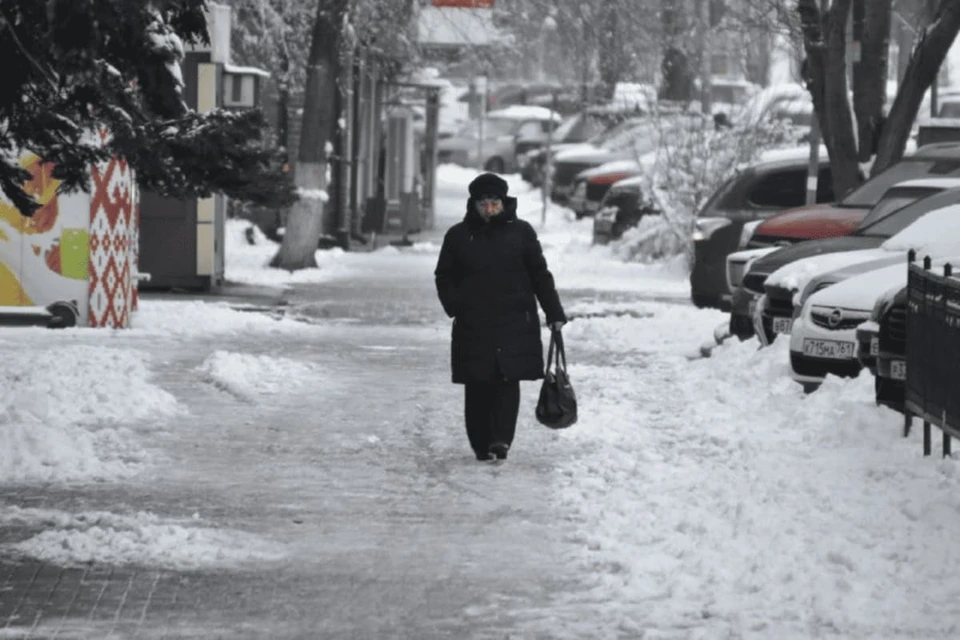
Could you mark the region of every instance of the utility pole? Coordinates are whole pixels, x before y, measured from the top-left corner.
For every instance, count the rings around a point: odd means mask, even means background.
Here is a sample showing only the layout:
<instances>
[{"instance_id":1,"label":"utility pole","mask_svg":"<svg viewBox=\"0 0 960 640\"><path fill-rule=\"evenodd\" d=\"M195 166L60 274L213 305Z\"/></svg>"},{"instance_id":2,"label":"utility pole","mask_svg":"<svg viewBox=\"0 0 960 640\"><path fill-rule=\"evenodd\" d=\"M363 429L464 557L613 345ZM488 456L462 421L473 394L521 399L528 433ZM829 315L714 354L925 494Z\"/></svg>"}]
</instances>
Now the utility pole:
<instances>
[{"instance_id":1,"label":"utility pole","mask_svg":"<svg viewBox=\"0 0 960 640\"><path fill-rule=\"evenodd\" d=\"M701 79L701 111L709 117L712 113L712 50L710 33L711 29L711 0L700 0L701 44L702 44L700 73Z\"/></svg>"}]
</instances>

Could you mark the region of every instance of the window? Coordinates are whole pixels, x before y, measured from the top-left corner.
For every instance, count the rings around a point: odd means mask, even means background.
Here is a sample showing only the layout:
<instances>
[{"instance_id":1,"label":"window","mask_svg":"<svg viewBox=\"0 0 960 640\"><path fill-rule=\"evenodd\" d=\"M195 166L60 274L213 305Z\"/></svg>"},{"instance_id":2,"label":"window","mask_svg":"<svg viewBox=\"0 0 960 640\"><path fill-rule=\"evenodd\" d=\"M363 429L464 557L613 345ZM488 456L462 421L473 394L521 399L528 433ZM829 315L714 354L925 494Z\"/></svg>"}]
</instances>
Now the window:
<instances>
[{"instance_id":1,"label":"window","mask_svg":"<svg viewBox=\"0 0 960 640\"><path fill-rule=\"evenodd\" d=\"M804 206L806 199L806 179L807 175L805 169L786 169L769 172L762 176L752 188L748 197L748 202L757 207L782 209Z\"/></svg>"},{"instance_id":2,"label":"window","mask_svg":"<svg viewBox=\"0 0 960 640\"><path fill-rule=\"evenodd\" d=\"M868 213L860 224L861 232L865 235L878 235L882 237L890 237L912 223L922 215L932 210L924 207L911 207L912 211L905 217L898 212L920 200L940 192L940 189L914 187L916 188L895 188L890 190Z\"/></svg>"},{"instance_id":3,"label":"window","mask_svg":"<svg viewBox=\"0 0 960 640\"><path fill-rule=\"evenodd\" d=\"M937 160L918 158L906 158L868 181L847 195L841 203L845 206L867 208L875 206L889 188L900 182L915 178L927 177L932 175L945 176L960 176L960 160L946 159Z\"/></svg>"},{"instance_id":4,"label":"window","mask_svg":"<svg viewBox=\"0 0 960 640\"><path fill-rule=\"evenodd\" d=\"M517 132L517 138L521 140L538 140L542 138L547 126L549 126L549 122L544 120L541 124L535 121L529 121L523 123L519 128Z\"/></svg>"}]
</instances>

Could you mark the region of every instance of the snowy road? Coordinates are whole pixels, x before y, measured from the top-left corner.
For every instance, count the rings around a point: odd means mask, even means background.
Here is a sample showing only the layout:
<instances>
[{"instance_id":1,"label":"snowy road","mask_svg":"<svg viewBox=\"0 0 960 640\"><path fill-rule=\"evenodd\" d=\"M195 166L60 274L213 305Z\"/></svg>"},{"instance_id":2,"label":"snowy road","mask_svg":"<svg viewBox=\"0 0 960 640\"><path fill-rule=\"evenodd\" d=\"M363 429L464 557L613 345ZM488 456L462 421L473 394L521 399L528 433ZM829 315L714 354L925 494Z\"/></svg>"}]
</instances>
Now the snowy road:
<instances>
[{"instance_id":1,"label":"snowy road","mask_svg":"<svg viewBox=\"0 0 960 640\"><path fill-rule=\"evenodd\" d=\"M541 236L572 321L565 330L582 420L569 432L551 433L532 419L537 384L525 384L517 441L505 465L476 463L463 434L461 389L448 383L448 323L435 300L431 275L437 246L320 256L324 268L290 278L258 267L270 247L238 247L231 266L236 278L288 284L290 305L283 319L201 303L154 301L144 304L135 330L118 334L16 330L0 334L6 392L0 418L0 637L112 637L349 638L952 638L960 634L960 561L953 542L960 525L960 480L954 460L922 459L917 438L901 439L899 416L872 404L872 380L831 381L810 397L787 379L784 344L758 352L756 342L722 346L707 360L693 358L723 316L688 306L683 276L672 269L623 264L609 251L589 247L589 222L564 221L555 210ZM460 176L448 170L441 191L447 226L462 207ZM540 215L533 199L521 201L529 218ZM80 567L59 574L48 567Z\"/></svg>"}]
</instances>

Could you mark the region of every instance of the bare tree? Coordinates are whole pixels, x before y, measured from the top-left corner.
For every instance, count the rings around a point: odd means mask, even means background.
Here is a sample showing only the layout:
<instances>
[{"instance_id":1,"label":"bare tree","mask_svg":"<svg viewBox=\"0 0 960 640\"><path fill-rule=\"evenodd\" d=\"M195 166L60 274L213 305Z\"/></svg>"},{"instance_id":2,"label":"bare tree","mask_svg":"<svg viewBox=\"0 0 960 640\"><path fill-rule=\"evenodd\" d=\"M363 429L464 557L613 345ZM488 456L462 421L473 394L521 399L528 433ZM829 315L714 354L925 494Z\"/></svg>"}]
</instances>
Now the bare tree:
<instances>
[{"instance_id":1,"label":"bare tree","mask_svg":"<svg viewBox=\"0 0 960 640\"><path fill-rule=\"evenodd\" d=\"M867 160L876 155L872 170L874 176L901 158L923 97L936 75L960 28L960 0L941 0L932 21L919 32L900 87L887 117L883 117L888 59L887 53L892 19L893 0L835 0L826 11L821 11L818 0L797 0L797 11L800 18L806 61L804 79L810 92L831 160L835 194L842 195L858 185L858 162ZM850 110L846 72L846 24L855 3L863 8L855 17L862 55L856 69L854 85L854 111Z\"/></svg>"},{"instance_id":2,"label":"bare tree","mask_svg":"<svg viewBox=\"0 0 960 640\"><path fill-rule=\"evenodd\" d=\"M336 98L343 28L350 0L322 0L318 4L313 26L309 54L307 60L307 79L302 128L294 179L301 197L288 212L286 231L279 251L272 261L271 266L292 270L317 266L315 255L323 228L323 220L328 156L337 125Z\"/></svg>"}]
</instances>

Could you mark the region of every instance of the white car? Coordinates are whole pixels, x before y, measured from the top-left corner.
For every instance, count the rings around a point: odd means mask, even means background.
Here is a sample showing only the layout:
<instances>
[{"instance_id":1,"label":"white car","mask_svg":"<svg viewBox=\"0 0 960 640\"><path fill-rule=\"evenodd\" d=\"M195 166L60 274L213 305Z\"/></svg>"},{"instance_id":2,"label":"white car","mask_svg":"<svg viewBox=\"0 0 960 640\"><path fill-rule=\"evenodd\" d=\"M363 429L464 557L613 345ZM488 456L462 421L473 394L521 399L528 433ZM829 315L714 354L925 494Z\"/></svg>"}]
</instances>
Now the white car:
<instances>
[{"instance_id":1,"label":"white car","mask_svg":"<svg viewBox=\"0 0 960 640\"><path fill-rule=\"evenodd\" d=\"M910 242L926 243L936 237L936 225L942 225L955 209L956 205L943 206L947 202L956 202L960 194L960 178L925 178L910 180L897 184L894 189L913 188L940 189L942 195L930 195L920 200L905 198L899 200L893 199L886 205L893 210L878 216L875 226L890 224L902 225L907 221L898 216L898 211L908 212L908 208L915 203L919 205L907 219L917 216L913 222L874 248L819 254L791 262L771 273L764 282L764 289L781 289L794 292L794 309L800 306L800 295L814 279L825 274L872 262L878 267L897 261L911 247ZM922 207L922 203L928 199L945 197L942 208L929 210ZM938 217L933 229L922 223L936 213ZM871 211L870 215L875 215L876 211ZM795 246L803 247L802 243Z\"/></svg>"},{"instance_id":2,"label":"white car","mask_svg":"<svg viewBox=\"0 0 960 640\"><path fill-rule=\"evenodd\" d=\"M883 244L886 250L898 253L899 260L893 264L854 276L809 295L793 322L790 343L791 376L807 388L816 388L827 375L854 376L860 372L861 365L857 358L856 327L870 319L871 312L878 298L892 289L899 289L907 284L907 255L910 249L916 250L919 258L929 256L938 262L956 262L960 253L960 205L953 205L930 213Z\"/></svg>"}]
</instances>

